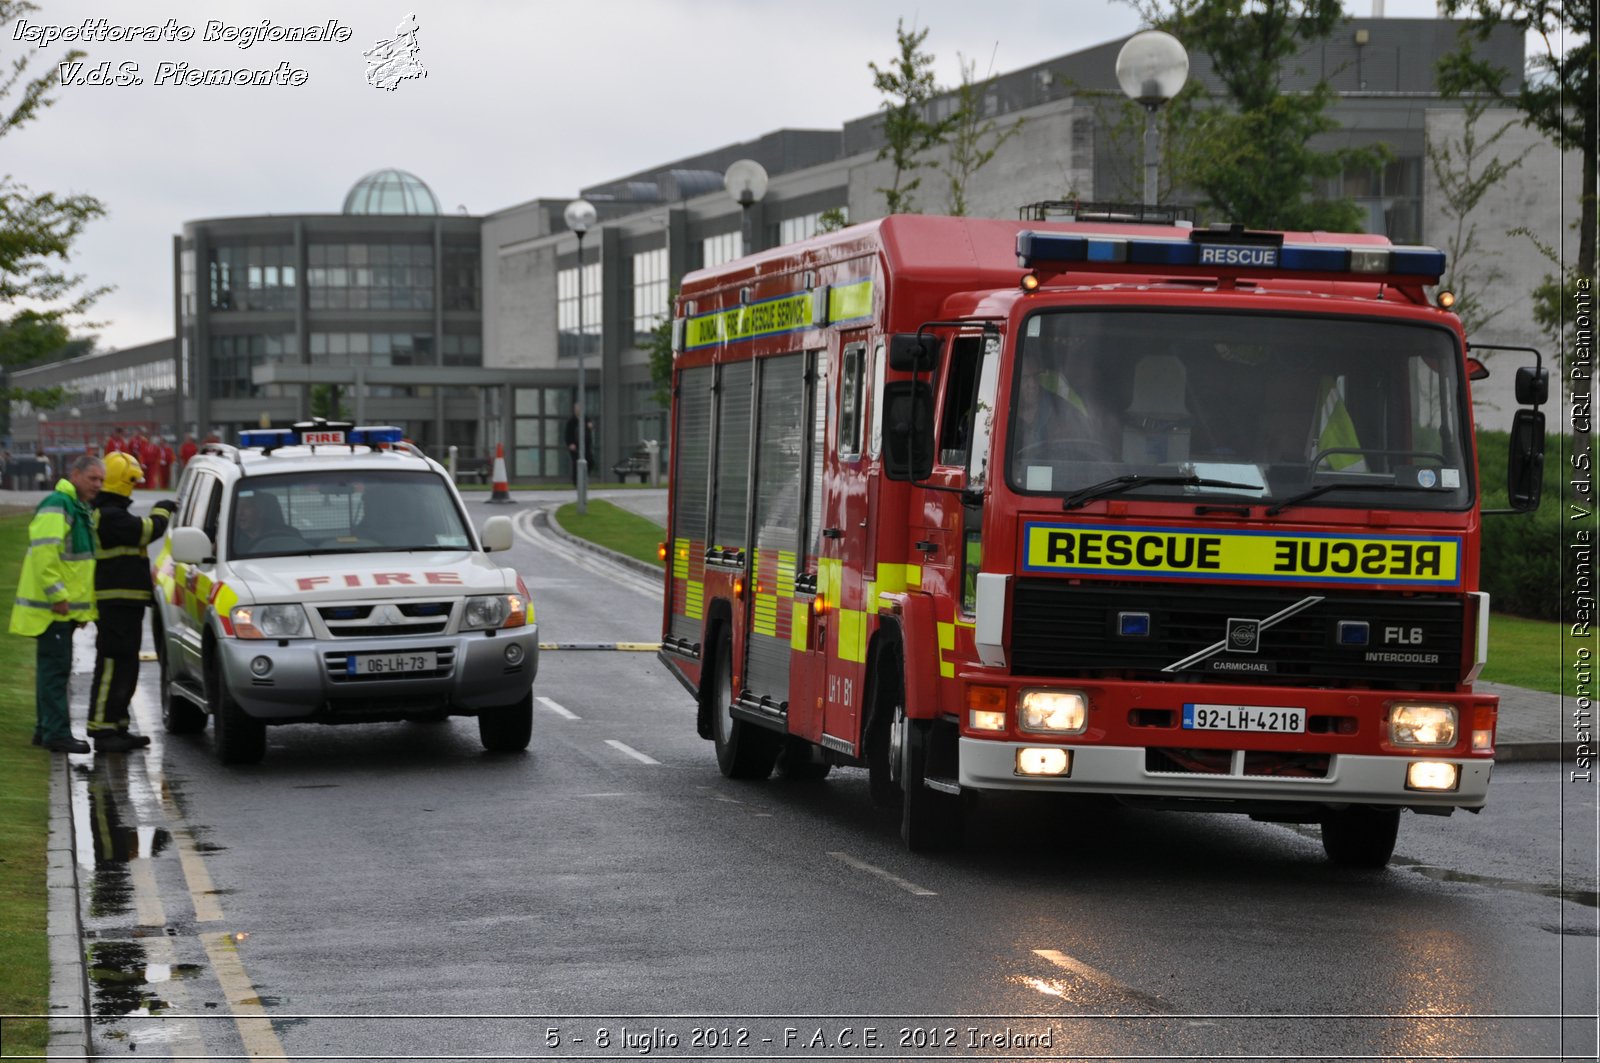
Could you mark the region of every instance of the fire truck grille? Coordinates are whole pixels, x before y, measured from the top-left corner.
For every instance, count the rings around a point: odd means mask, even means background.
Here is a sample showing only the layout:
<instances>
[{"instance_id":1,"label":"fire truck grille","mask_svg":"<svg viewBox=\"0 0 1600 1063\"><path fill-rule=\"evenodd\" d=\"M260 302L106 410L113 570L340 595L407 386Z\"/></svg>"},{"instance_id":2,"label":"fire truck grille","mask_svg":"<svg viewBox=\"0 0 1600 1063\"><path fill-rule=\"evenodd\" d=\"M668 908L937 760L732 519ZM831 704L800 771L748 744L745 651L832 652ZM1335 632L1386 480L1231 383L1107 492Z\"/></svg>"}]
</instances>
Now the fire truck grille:
<instances>
[{"instance_id":1,"label":"fire truck grille","mask_svg":"<svg viewBox=\"0 0 1600 1063\"><path fill-rule=\"evenodd\" d=\"M1016 588L1011 621L1013 668L1015 674L1067 677L1134 677L1151 680L1421 690L1452 690L1462 674L1463 605L1459 599L1436 595L1389 596L1299 588L1236 588L1120 583L1073 584L1057 580L1020 580ZM1269 626L1253 626L1310 598L1322 599ZM1250 651L1230 648L1230 635ZM1164 670L1187 660L1181 671Z\"/></svg>"}]
</instances>

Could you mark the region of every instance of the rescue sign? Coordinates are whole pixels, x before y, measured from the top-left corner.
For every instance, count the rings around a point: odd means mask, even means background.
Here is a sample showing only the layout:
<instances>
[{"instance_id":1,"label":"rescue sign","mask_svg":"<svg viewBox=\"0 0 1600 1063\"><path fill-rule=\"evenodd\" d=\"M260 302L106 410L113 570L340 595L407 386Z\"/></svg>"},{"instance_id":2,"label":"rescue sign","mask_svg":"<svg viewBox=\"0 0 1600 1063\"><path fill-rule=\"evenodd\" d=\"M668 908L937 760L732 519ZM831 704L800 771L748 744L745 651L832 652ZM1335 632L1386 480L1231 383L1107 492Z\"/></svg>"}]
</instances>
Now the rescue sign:
<instances>
[{"instance_id":1,"label":"rescue sign","mask_svg":"<svg viewBox=\"0 0 1600 1063\"><path fill-rule=\"evenodd\" d=\"M1223 531L1213 529L1027 522L1023 532L1023 571L1031 573L1153 575L1223 581L1261 580L1350 583L1397 582L1419 586L1459 586L1461 540L1447 536L1346 536L1329 534Z\"/></svg>"},{"instance_id":2,"label":"rescue sign","mask_svg":"<svg viewBox=\"0 0 1600 1063\"><path fill-rule=\"evenodd\" d=\"M812 296L810 292L780 297L750 305L688 318L684 348L689 350L713 344L731 342L792 331L810 326L812 321Z\"/></svg>"}]
</instances>

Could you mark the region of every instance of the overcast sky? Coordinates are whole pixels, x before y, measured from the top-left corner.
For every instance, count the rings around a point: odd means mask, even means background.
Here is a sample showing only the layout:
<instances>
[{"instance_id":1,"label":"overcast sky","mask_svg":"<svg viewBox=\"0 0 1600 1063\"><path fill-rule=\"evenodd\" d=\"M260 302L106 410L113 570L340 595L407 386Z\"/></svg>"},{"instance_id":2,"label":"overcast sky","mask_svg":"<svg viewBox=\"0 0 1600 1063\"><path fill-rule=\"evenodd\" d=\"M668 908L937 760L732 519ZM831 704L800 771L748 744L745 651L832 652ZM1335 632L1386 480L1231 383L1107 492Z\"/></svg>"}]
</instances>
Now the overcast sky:
<instances>
[{"instance_id":1,"label":"overcast sky","mask_svg":"<svg viewBox=\"0 0 1600 1063\"><path fill-rule=\"evenodd\" d=\"M94 312L103 348L127 347L172 335L170 240L186 220L241 215L338 212L348 188L365 173L388 166L409 170L428 182L445 210L485 214L535 197L571 197L582 187L782 128L836 128L879 107L866 64L894 57L896 19L932 29L927 41L941 85L959 81L958 53L1002 73L1134 32L1140 19L1125 3L1089 0L995 4L956 0L814 0L806 4L768 0L427 0L219 3L171 1L39 0L30 25L65 26L100 17L115 25L174 25L194 29L193 41L81 43L87 66L137 64L142 85L65 87L42 119L3 140L3 172L37 190L93 193L110 209L79 241L73 265L94 283L115 286ZM426 76L386 91L368 85L363 54L414 11ZM161 63L207 68L289 68L304 72L302 85L248 87L157 85ZM331 17L352 32L346 43L262 42L249 47L204 39L209 20L239 27L324 25ZM1434 0L1385 0L1388 17L1432 17ZM12 25L0 43L0 58L7 66L28 47ZM57 42L37 53L35 71L58 62L70 45ZM1346 3L1355 14L1371 14L1371 0Z\"/></svg>"}]
</instances>

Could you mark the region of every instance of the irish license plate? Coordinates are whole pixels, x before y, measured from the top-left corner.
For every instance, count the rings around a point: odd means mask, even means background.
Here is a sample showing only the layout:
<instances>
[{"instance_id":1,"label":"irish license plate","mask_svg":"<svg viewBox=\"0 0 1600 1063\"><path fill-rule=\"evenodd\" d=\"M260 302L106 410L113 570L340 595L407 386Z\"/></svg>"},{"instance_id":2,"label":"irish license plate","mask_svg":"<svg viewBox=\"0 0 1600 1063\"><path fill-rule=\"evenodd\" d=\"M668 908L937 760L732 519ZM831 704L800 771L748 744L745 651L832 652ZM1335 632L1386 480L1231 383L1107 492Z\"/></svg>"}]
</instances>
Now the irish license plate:
<instances>
[{"instance_id":1,"label":"irish license plate","mask_svg":"<svg viewBox=\"0 0 1600 1063\"><path fill-rule=\"evenodd\" d=\"M437 667L437 651L414 651L405 653L373 654L352 654L347 657L347 674L365 676L398 674L434 671Z\"/></svg>"},{"instance_id":2,"label":"irish license plate","mask_svg":"<svg viewBox=\"0 0 1600 1063\"><path fill-rule=\"evenodd\" d=\"M1188 703L1183 706L1182 726L1186 729L1283 733L1304 733L1306 709L1296 707L1270 707Z\"/></svg>"}]
</instances>

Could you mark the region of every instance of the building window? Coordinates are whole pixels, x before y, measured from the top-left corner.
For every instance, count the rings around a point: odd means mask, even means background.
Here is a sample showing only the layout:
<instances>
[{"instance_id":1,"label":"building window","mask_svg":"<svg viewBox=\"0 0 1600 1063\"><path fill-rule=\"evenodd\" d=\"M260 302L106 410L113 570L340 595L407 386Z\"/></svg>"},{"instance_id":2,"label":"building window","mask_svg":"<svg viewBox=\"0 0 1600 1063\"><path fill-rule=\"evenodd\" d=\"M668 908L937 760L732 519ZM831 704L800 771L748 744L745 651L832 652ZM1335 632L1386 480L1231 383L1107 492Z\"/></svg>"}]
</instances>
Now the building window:
<instances>
[{"instance_id":1,"label":"building window","mask_svg":"<svg viewBox=\"0 0 1600 1063\"><path fill-rule=\"evenodd\" d=\"M443 346L441 363L446 366L482 366L481 338L477 335L466 335L446 334L443 338Z\"/></svg>"},{"instance_id":2,"label":"building window","mask_svg":"<svg viewBox=\"0 0 1600 1063\"><path fill-rule=\"evenodd\" d=\"M338 309L433 310L435 281L432 246L425 244L314 243L308 249L307 277L310 310Z\"/></svg>"},{"instance_id":3,"label":"building window","mask_svg":"<svg viewBox=\"0 0 1600 1063\"><path fill-rule=\"evenodd\" d=\"M560 357L576 357L579 352L579 283L578 268L560 270L557 277L558 353ZM600 263L584 264L582 282L582 351L586 357L598 353L601 328L601 276Z\"/></svg>"},{"instance_id":4,"label":"building window","mask_svg":"<svg viewBox=\"0 0 1600 1063\"><path fill-rule=\"evenodd\" d=\"M255 365L272 364L297 364L299 360L296 338L293 333L269 335L229 336L212 336L210 343L210 394L213 398L284 397L294 393L288 385L255 386L250 381L251 370Z\"/></svg>"},{"instance_id":5,"label":"building window","mask_svg":"<svg viewBox=\"0 0 1600 1063\"><path fill-rule=\"evenodd\" d=\"M437 364L432 334L341 332L312 332L309 336L311 364L331 366L428 366ZM417 389L409 386L369 385L365 393L370 397L413 397Z\"/></svg>"},{"instance_id":6,"label":"building window","mask_svg":"<svg viewBox=\"0 0 1600 1063\"><path fill-rule=\"evenodd\" d=\"M724 264L742 255L742 232L736 231L705 238L702 242L702 268L710 268Z\"/></svg>"},{"instance_id":7,"label":"building window","mask_svg":"<svg viewBox=\"0 0 1600 1063\"><path fill-rule=\"evenodd\" d=\"M1350 198L1364 213L1363 231L1385 235L1396 244L1416 244L1422 239L1421 215L1423 158L1417 155L1407 155L1392 160L1380 169L1348 171L1317 182L1316 191L1325 198Z\"/></svg>"},{"instance_id":8,"label":"building window","mask_svg":"<svg viewBox=\"0 0 1600 1063\"><path fill-rule=\"evenodd\" d=\"M211 249L208 256L209 306L212 311L293 310L296 279L293 245L263 245L259 246L222 246Z\"/></svg>"},{"instance_id":9,"label":"building window","mask_svg":"<svg viewBox=\"0 0 1600 1063\"><path fill-rule=\"evenodd\" d=\"M463 247L445 246L443 250L443 297L445 310L477 311L481 309L481 258L477 246Z\"/></svg>"},{"instance_id":10,"label":"building window","mask_svg":"<svg viewBox=\"0 0 1600 1063\"><path fill-rule=\"evenodd\" d=\"M657 324L668 316L668 266L667 249L661 248L633 255L633 319L634 345L641 348L647 345Z\"/></svg>"},{"instance_id":11,"label":"building window","mask_svg":"<svg viewBox=\"0 0 1600 1063\"><path fill-rule=\"evenodd\" d=\"M824 212L816 212L797 217L783 219L779 224L779 244L786 244L806 239L818 234ZM848 221L847 208L840 207L833 209L844 221Z\"/></svg>"},{"instance_id":12,"label":"building window","mask_svg":"<svg viewBox=\"0 0 1600 1063\"><path fill-rule=\"evenodd\" d=\"M572 460L565 446L566 423L571 416L576 393L575 387L518 388L515 392L515 421L511 455L514 476L559 479L570 479L572 475ZM598 388L586 387L586 416L595 423L595 445L600 446L600 397ZM591 480L598 482L603 477L596 472L600 464L598 455L588 455Z\"/></svg>"}]
</instances>

